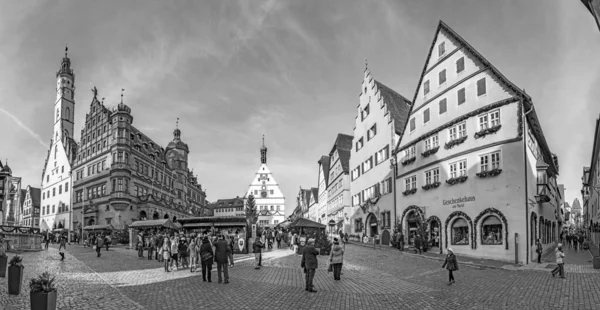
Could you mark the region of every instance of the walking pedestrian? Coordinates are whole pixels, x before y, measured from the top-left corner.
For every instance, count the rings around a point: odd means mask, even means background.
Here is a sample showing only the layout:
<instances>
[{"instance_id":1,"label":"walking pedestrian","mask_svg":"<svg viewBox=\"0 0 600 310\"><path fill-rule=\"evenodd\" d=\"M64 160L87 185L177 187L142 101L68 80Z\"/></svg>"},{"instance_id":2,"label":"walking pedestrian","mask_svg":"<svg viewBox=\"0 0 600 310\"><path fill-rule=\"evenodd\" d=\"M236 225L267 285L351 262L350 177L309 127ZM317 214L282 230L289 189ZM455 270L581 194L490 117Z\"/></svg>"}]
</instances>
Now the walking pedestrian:
<instances>
[{"instance_id":1,"label":"walking pedestrian","mask_svg":"<svg viewBox=\"0 0 600 310\"><path fill-rule=\"evenodd\" d=\"M212 247L208 237L203 237L202 244L200 248L200 256L202 268L202 277L204 282L209 281L207 282L211 282L211 272L213 261L214 256Z\"/></svg>"},{"instance_id":2,"label":"walking pedestrian","mask_svg":"<svg viewBox=\"0 0 600 310\"><path fill-rule=\"evenodd\" d=\"M344 249L340 246L338 238L334 238L334 240L330 256L330 262L333 266L333 270L334 280L340 280L342 266L343 264L343 259Z\"/></svg>"},{"instance_id":3,"label":"walking pedestrian","mask_svg":"<svg viewBox=\"0 0 600 310\"><path fill-rule=\"evenodd\" d=\"M100 236L99 235L96 239L96 247L97 257L101 257L101 249L103 245L103 238Z\"/></svg>"},{"instance_id":4,"label":"walking pedestrian","mask_svg":"<svg viewBox=\"0 0 600 310\"><path fill-rule=\"evenodd\" d=\"M312 238L308 240L308 241L302 252L301 268L303 268L306 275L305 278L306 284L305 291L312 292L317 292L313 285L313 281L315 274L316 270L318 267L318 261L317 257L318 253L314 246L316 240Z\"/></svg>"},{"instance_id":5,"label":"walking pedestrian","mask_svg":"<svg viewBox=\"0 0 600 310\"><path fill-rule=\"evenodd\" d=\"M187 268L188 264L187 263L187 246L186 242L184 238L182 238L179 240L178 249L178 257L181 264L182 269L183 269Z\"/></svg>"},{"instance_id":6,"label":"walking pedestrian","mask_svg":"<svg viewBox=\"0 0 600 310\"><path fill-rule=\"evenodd\" d=\"M261 256L262 248L264 248L264 244L262 243L260 239L257 238L254 243L253 246L253 252L255 255L255 260L256 266L255 264L255 269L260 269L261 263Z\"/></svg>"},{"instance_id":7,"label":"walking pedestrian","mask_svg":"<svg viewBox=\"0 0 600 310\"><path fill-rule=\"evenodd\" d=\"M557 273L560 275L560 278L565 278L564 271L564 259L565 255L563 251L562 250L562 244L558 244L556 249L555 252L557 267L555 268L551 271L552 277L555 277Z\"/></svg>"},{"instance_id":8,"label":"walking pedestrian","mask_svg":"<svg viewBox=\"0 0 600 310\"><path fill-rule=\"evenodd\" d=\"M162 237L159 232L158 234L155 235L154 243L155 249L155 257L154 259L160 262L162 253L159 253L160 250L161 252L162 244Z\"/></svg>"},{"instance_id":9,"label":"walking pedestrian","mask_svg":"<svg viewBox=\"0 0 600 310\"><path fill-rule=\"evenodd\" d=\"M442 268L446 268L449 272L449 281L448 285L455 283L455 278L454 280L453 272L459 270L456 257L453 252L452 248L448 248L447 251L448 253L442 266Z\"/></svg>"},{"instance_id":10,"label":"walking pedestrian","mask_svg":"<svg viewBox=\"0 0 600 310\"><path fill-rule=\"evenodd\" d=\"M163 255L162 259L164 262L165 273L166 272L170 272L169 268L170 258L171 257L170 250L170 240L165 236L163 243L162 250L162 255Z\"/></svg>"},{"instance_id":11,"label":"walking pedestrian","mask_svg":"<svg viewBox=\"0 0 600 310\"><path fill-rule=\"evenodd\" d=\"M235 243L234 236L232 235L230 235L228 245L230 249L230 251L228 254L229 263L230 267L234 267L234 262L233 255Z\"/></svg>"},{"instance_id":12,"label":"walking pedestrian","mask_svg":"<svg viewBox=\"0 0 600 310\"><path fill-rule=\"evenodd\" d=\"M61 256L61 260L62 262L65 258L64 250L66 250L66 245L64 237L63 239L62 237L60 242L59 249L59 253Z\"/></svg>"},{"instance_id":13,"label":"walking pedestrian","mask_svg":"<svg viewBox=\"0 0 600 310\"><path fill-rule=\"evenodd\" d=\"M217 265L218 283L222 283L223 279L225 284L229 283L228 270L228 255L231 251L231 250L223 235L219 235L219 239L215 244L215 258ZM222 277L222 272L224 276L224 280Z\"/></svg>"},{"instance_id":14,"label":"walking pedestrian","mask_svg":"<svg viewBox=\"0 0 600 310\"><path fill-rule=\"evenodd\" d=\"M542 245L539 238L538 240L537 238L536 244L537 262L538 264L541 263L542 249Z\"/></svg>"},{"instance_id":15,"label":"walking pedestrian","mask_svg":"<svg viewBox=\"0 0 600 310\"><path fill-rule=\"evenodd\" d=\"M192 238L188 246L188 250L190 261L190 272L192 272L192 273L196 270L197 266L196 265L197 261L196 240L193 238Z\"/></svg>"},{"instance_id":16,"label":"walking pedestrian","mask_svg":"<svg viewBox=\"0 0 600 310\"><path fill-rule=\"evenodd\" d=\"M109 245L110 245L112 240L110 235L108 233L105 238L105 241L106 251L109 251Z\"/></svg>"},{"instance_id":17,"label":"walking pedestrian","mask_svg":"<svg viewBox=\"0 0 600 310\"><path fill-rule=\"evenodd\" d=\"M175 268L172 270L177 270L179 266L178 255L178 248L179 246L177 238L174 235L171 239L171 266L175 265Z\"/></svg>"},{"instance_id":18,"label":"walking pedestrian","mask_svg":"<svg viewBox=\"0 0 600 310\"><path fill-rule=\"evenodd\" d=\"M280 249L281 247L281 233L278 233L276 237L277 247L277 249Z\"/></svg>"},{"instance_id":19,"label":"walking pedestrian","mask_svg":"<svg viewBox=\"0 0 600 310\"><path fill-rule=\"evenodd\" d=\"M418 251L419 254L422 254L422 240L420 236L421 235L416 234L414 238L415 254Z\"/></svg>"},{"instance_id":20,"label":"walking pedestrian","mask_svg":"<svg viewBox=\"0 0 600 310\"><path fill-rule=\"evenodd\" d=\"M150 260L152 260L154 252L155 252L155 236L153 235L151 235L151 237L149 241L149 246L147 259Z\"/></svg>"},{"instance_id":21,"label":"walking pedestrian","mask_svg":"<svg viewBox=\"0 0 600 310\"><path fill-rule=\"evenodd\" d=\"M45 249L48 250L49 246L50 240L48 236L46 236L45 241Z\"/></svg>"},{"instance_id":22,"label":"walking pedestrian","mask_svg":"<svg viewBox=\"0 0 600 310\"><path fill-rule=\"evenodd\" d=\"M583 249L583 244L585 240L584 239L583 233L580 233L578 239L579 247L582 251Z\"/></svg>"}]
</instances>

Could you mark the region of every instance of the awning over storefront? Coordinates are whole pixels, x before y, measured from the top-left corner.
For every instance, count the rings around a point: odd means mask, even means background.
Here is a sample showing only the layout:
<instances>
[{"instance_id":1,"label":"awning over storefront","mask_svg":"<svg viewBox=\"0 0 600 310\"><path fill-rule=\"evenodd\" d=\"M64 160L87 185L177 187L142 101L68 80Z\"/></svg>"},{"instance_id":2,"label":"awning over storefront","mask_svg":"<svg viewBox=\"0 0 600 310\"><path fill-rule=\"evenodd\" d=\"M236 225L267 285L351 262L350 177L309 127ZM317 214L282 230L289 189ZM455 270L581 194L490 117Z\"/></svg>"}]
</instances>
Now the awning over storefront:
<instances>
[{"instance_id":1,"label":"awning over storefront","mask_svg":"<svg viewBox=\"0 0 600 310\"><path fill-rule=\"evenodd\" d=\"M167 228L177 230L178 226L173 223L170 219L158 219L160 220L155 220L137 221L128 226L130 227L129 228L139 229L154 228Z\"/></svg>"},{"instance_id":2,"label":"awning over storefront","mask_svg":"<svg viewBox=\"0 0 600 310\"><path fill-rule=\"evenodd\" d=\"M456 220L452 225L452 227L468 227L468 225L466 221L462 218L460 218Z\"/></svg>"},{"instance_id":3,"label":"awning over storefront","mask_svg":"<svg viewBox=\"0 0 600 310\"><path fill-rule=\"evenodd\" d=\"M212 223L186 223L182 226L185 228L205 227L211 227L213 226Z\"/></svg>"},{"instance_id":4,"label":"awning over storefront","mask_svg":"<svg viewBox=\"0 0 600 310\"><path fill-rule=\"evenodd\" d=\"M104 225L96 225L86 226L82 229L87 231L90 230L114 230L114 228L111 224L108 224Z\"/></svg>"},{"instance_id":5,"label":"awning over storefront","mask_svg":"<svg viewBox=\"0 0 600 310\"><path fill-rule=\"evenodd\" d=\"M498 218L499 217L493 216L489 216L484 220L483 225L500 225L502 224Z\"/></svg>"},{"instance_id":6,"label":"awning over storefront","mask_svg":"<svg viewBox=\"0 0 600 310\"><path fill-rule=\"evenodd\" d=\"M228 223L224 222L218 222L213 224L215 225L213 226L246 226L246 223L244 222L232 222Z\"/></svg>"}]
</instances>

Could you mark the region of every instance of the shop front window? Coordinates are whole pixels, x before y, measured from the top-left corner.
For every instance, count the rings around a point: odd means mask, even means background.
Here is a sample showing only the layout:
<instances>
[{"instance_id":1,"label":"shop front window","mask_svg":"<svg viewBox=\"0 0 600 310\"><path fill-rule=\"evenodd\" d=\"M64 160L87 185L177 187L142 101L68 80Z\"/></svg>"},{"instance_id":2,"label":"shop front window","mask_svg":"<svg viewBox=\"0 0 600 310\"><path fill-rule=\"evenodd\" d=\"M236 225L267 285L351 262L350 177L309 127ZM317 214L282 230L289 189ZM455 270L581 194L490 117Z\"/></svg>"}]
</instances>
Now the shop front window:
<instances>
[{"instance_id":1,"label":"shop front window","mask_svg":"<svg viewBox=\"0 0 600 310\"><path fill-rule=\"evenodd\" d=\"M502 224L499 219L495 216L488 216L483 222L481 227L482 231L481 234L482 238L481 242L485 245L498 245L502 244L502 228L503 230Z\"/></svg>"},{"instance_id":2,"label":"shop front window","mask_svg":"<svg viewBox=\"0 0 600 310\"><path fill-rule=\"evenodd\" d=\"M469 243L469 238L468 234L469 232L468 225L465 219L460 218L456 220L455 220L451 228L452 236L451 241L452 239L452 245L468 245Z\"/></svg>"}]
</instances>

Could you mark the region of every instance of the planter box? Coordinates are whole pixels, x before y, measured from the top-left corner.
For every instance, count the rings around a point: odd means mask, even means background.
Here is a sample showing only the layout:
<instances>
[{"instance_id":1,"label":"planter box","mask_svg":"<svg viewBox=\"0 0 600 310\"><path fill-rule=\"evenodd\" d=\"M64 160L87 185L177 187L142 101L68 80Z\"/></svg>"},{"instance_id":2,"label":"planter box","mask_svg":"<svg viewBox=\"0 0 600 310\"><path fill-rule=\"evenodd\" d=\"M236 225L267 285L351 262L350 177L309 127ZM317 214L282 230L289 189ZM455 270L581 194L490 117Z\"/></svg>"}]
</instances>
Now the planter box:
<instances>
[{"instance_id":1,"label":"planter box","mask_svg":"<svg viewBox=\"0 0 600 310\"><path fill-rule=\"evenodd\" d=\"M30 292L31 310L56 310L57 293L56 291L48 293L40 292Z\"/></svg>"},{"instance_id":2,"label":"planter box","mask_svg":"<svg viewBox=\"0 0 600 310\"><path fill-rule=\"evenodd\" d=\"M593 257L593 268L596 269L600 269L600 256L595 256L597 257Z\"/></svg>"},{"instance_id":3,"label":"planter box","mask_svg":"<svg viewBox=\"0 0 600 310\"><path fill-rule=\"evenodd\" d=\"M24 267L22 266L16 267L18 266L10 266L8 269L8 294L11 295L19 295L21 291L22 284L23 278L23 271Z\"/></svg>"},{"instance_id":4,"label":"planter box","mask_svg":"<svg viewBox=\"0 0 600 310\"><path fill-rule=\"evenodd\" d=\"M8 256L0 256L0 277L4 278L5 276L6 278L6 273L8 261Z\"/></svg>"}]
</instances>

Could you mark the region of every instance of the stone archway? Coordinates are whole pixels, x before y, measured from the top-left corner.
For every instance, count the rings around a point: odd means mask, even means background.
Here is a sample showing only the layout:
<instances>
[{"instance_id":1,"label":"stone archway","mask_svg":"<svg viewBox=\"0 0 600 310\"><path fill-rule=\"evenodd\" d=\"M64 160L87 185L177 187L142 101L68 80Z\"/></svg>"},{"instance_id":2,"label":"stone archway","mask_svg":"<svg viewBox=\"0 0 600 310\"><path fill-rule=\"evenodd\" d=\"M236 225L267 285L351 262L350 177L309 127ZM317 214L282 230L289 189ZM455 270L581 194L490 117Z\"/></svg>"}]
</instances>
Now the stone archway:
<instances>
[{"instance_id":1,"label":"stone archway","mask_svg":"<svg viewBox=\"0 0 600 310\"><path fill-rule=\"evenodd\" d=\"M159 218L160 217L158 212L156 211L154 211L153 214L152 219L154 220L158 220Z\"/></svg>"},{"instance_id":2,"label":"stone archway","mask_svg":"<svg viewBox=\"0 0 600 310\"><path fill-rule=\"evenodd\" d=\"M163 219L169 219L169 215L167 214L166 213L163 217Z\"/></svg>"},{"instance_id":3,"label":"stone archway","mask_svg":"<svg viewBox=\"0 0 600 310\"><path fill-rule=\"evenodd\" d=\"M92 218L88 220L88 226L96 225L95 224L95 220Z\"/></svg>"},{"instance_id":4,"label":"stone archway","mask_svg":"<svg viewBox=\"0 0 600 310\"><path fill-rule=\"evenodd\" d=\"M445 243L447 249L449 244L448 241L448 229L452 229L449 226L450 222L457 219L458 218L463 218L467 221L470 231L470 236L472 241L473 239L473 223L470 217L465 213L461 211L455 211L448 216L445 222L444 228L445 242ZM473 250L473 242L471 242L471 247Z\"/></svg>"},{"instance_id":5,"label":"stone archway","mask_svg":"<svg viewBox=\"0 0 600 310\"><path fill-rule=\"evenodd\" d=\"M483 211L475 218L474 223L475 228L472 234L474 236L473 243L473 249L476 249L477 239L477 231L481 228L478 228L479 221L483 218L487 217L489 215L493 215L499 217L502 222L504 226L504 237L503 235L505 246L506 251L509 249L508 234L508 223L504 215L498 210L494 208L488 208Z\"/></svg>"},{"instance_id":6,"label":"stone archway","mask_svg":"<svg viewBox=\"0 0 600 310\"><path fill-rule=\"evenodd\" d=\"M172 220L174 223L177 219L177 217L175 216L174 217L173 215Z\"/></svg>"},{"instance_id":7,"label":"stone archway","mask_svg":"<svg viewBox=\"0 0 600 310\"><path fill-rule=\"evenodd\" d=\"M441 238L442 229L442 225L441 221L438 216L432 215L427 219L426 223L428 228L429 234L429 240L433 241L432 244L436 245L439 249L439 253L442 254L442 248L440 244ZM437 243L435 243L435 238L437 235Z\"/></svg>"},{"instance_id":8,"label":"stone archway","mask_svg":"<svg viewBox=\"0 0 600 310\"><path fill-rule=\"evenodd\" d=\"M139 220L147 220L147 214L143 209L141 212L140 210L139 216Z\"/></svg>"},{"instance_id":9,"label":"stone archway","mask_svg":"<svg viewBox=\"0 0 600 310\"><path fill-rule=\"evenodd\" d=\"M365 224L365 234L370 237L374 237L379 233L378 228L377 218L374 213L368 213L370 214L366 217Z\"/></svg>"},{"instance_id":10,"label":"stone archway","mask_svg":"<svg viewBox=\"0 0 600 310\"><path fill-rule=\"evenodd\" d=\"M537 227L537 215L536 213L532 211L531 213L530 220L530 234L531 238L530 243L530 247L533 247L538 238Z\"/></svg>"},{"instance_id":11,"label":"stone archway","mask_svg":"<svg viewBox=\"0 0 600 310\"><path fill-rule=\"evenodd\" d=\"M421 224L425 225L425 220L423 212L420 207L414 205L410 205L404 210L402 214L400 223L404 234L407 241L407 245L413 244L412 240L414 239L413 234L415 234Z\"/></svg>"}]
</instances>

